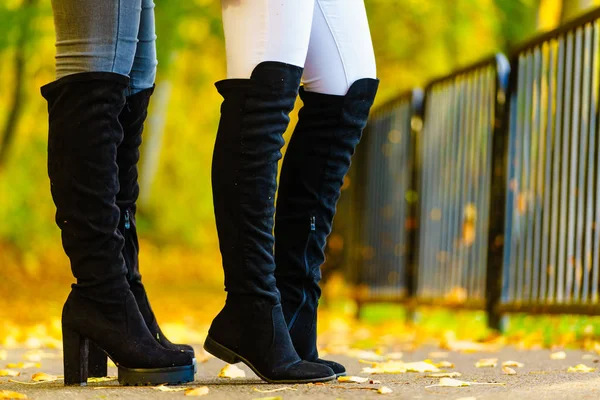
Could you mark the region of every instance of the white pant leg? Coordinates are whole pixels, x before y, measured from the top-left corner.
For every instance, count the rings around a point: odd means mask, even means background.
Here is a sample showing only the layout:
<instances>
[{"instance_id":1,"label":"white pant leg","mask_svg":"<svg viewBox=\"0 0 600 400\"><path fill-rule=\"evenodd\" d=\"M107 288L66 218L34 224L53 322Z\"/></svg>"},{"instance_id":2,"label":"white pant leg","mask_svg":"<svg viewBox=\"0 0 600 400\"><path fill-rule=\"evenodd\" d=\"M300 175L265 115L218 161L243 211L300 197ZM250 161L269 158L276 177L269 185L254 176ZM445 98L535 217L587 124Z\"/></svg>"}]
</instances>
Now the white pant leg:
<instances>
[{"instance_id":1,"label":"white pant leg","mask_svg":"<svg viewBox=\"0 0 600 400\"><path fill-rule=\"evenodd\" d=\"M277 61L303 67L306 59L309 43L315 0L222 0L222 12L225 35L227 59L227 78L250 78L252 72L257 65L264 61Z\"/></svg>"},{"instance_id":2,"label":"white pant leg","mask_svg":"<svg viewBox=\"0 0 600 400\"><path fill-rule=\"evenodd\" d=\"M316 0L310 42L305 67L303 79L304 86L307 91L335 95L345 95L352 84L357 80L364 78L376 78L376 64L364 0Z\"/></svg>"}]
</instances>

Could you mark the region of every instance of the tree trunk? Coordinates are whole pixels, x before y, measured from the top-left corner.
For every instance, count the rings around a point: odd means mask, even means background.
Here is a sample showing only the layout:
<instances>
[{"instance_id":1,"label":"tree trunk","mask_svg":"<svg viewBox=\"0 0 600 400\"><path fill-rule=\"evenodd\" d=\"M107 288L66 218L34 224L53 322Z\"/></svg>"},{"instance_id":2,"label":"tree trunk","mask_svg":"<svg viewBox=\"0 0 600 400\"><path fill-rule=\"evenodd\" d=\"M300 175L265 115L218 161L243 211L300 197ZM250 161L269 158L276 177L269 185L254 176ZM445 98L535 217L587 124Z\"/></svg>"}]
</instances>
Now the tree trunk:
<instances>
[{"instance_id":1,"label":"tree trunk","mask_svg":"<svg viewBox=\"0 0 600 400\"><path fill-rule=\"evenodd\" d=\"M22 10L24 17L20 32L15 47L13 62L15 72L12 101L0 140L0 169L3 167L7 159L11 145L14 139L24 102L24 92L23 88L26 74L26 52L27 44L31 34L31 23L34 15L33 9L37 4L37 0L24 0L22 6Z\"/></svg>"},{"instance_id":2,"label":"tree trunk","mask_svg":"<svg viewBox=\"0 0 600 400\"><path fill-rule=\"evenodd\" d=\"M140 195L139 202L142 209L148 205L151 197L151 189L158 167L163 136L167 119L167 110L171 93L172 87L169 81L165 80L156 85L152 103L152 111L149 115L145 131L145 144L143 150L143 156L140 167Z\"/></svg>"}]
</instances>

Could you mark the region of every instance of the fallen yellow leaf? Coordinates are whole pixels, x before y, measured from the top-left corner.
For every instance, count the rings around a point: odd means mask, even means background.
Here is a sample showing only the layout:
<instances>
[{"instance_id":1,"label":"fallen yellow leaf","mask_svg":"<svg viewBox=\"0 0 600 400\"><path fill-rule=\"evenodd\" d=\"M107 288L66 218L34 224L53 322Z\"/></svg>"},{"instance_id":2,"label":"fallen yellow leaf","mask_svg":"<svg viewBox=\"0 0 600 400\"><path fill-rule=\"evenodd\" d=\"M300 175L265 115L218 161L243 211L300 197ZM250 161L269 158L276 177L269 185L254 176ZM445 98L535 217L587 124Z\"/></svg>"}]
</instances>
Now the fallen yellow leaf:
<instances>
[{"instance_id":1,"label":"fallen yellow leaf","mask_svg":"<svg viewBox=\"0 0 600 400\"><path fill-rule=\"evenodd\" d=\"M454 368L455 366L454 364L448 361L442 361L433 365L437 366L435 367L442 368Z\"/></svg>"},{"instance_id":2,"label":"fallen yellow leaf","mask_svg":"<svg viewBox=\"0 0 600 400\"><path fill-rule=\"evenodd\" d=\"M90 383L98 383L102 382L113 381L117 379L117 377L108 376L106 377L92 377L88 378L87 382Z\"/></svg>"},{"instance_id":3,"label":"fallen yellow leaf","mask_svg":"<svg viewBox=\"0 0 600 400\"><path fill-rule=\"evenodd\" d=\"M26 363L21 362L17 363L10 363L6 365L6 368L16 368L20 369L35 368L40 368L41 364L40 363L28 362Z\"/></svg>"},{"instance_id":4,"label":"fallen yellow leaf","mask_svg":"<svg viewBox=\"0 0 600 400\"><path fill-rule=\"evenodd\" d=\"M276 397L271 397L255 398L251 400L283 400L282 397L278 396L274 396Z\"/></svg>"},{"instance_id":5,"label":"fallen yellow leaf","mask_svg":"<svg viewBox=\"0 0 600 400\"><path fill-rule=\"evenodd\" d=\"M503 366L505 367L502 367L502 372L507 375L516 375L516 371L513 369L507 366Z\"/></svg>"},{"instance_id":6,"label":"fallen yellow leaf","mask_svg":"<svg viewBox=\"0 0 600 400\"><path fill-rule=\"evenodd\" d=\"M368 381L369 379L367 378L355 376L341 376L337 378L338 382L358 383L364 383Z\"/></svg>"},{"instance_id":7,"label":"fallen yellow leaf","mask_svg":"<svg viewBox=\"0 0 600 400\"><path fill-rule=\"evenodd\" d=\"M439 369L434 365L430 363L422 361L422 362L405 363L405 367L407 372L421 372L419 373L428 372L439 372Z\"/></svg>"},{"instance_id":8,"label":"fallen yellow leaf","mask_svg":"<svg viewBox=\"0 0 600 400\"><path fill-rule=\"evenodd\" d=\"M468 382L463 381L451 378L441 378L439 384L436 386L445 387L463 387L470 386L470 383Z\"/></svg>"},{"instance_id":9,"label":"fallen yellow leaf","mask_svg":"<svg viewBox=\"0 0 600 400\"><path fill-rule=\"evenodd\" d=\"M245 372L236 366L231 364L228 364L221 370L218 376L218 377L223 378L242 378L246 377Z\"/></svg>"},{"instance_id":10,"label":"fallen yellow leaf","mask_svg":"<svg viewBox=\"0 0 600 400\"><path fill-rule=\"evenodd\" d=\"M407 368L405 367L405 363L398 361L389 361L381 363L372 363L371 367L367 367L363 368L363 373L374 374L394 374L403 373L407 372Z\"/></svg>"},{"instance_id":11,"label":"fallen yellow leaf","mask_svg":"<svg viewBox=\"0 0 600 400\"><path fill-rule=\"evenodd\" d=\"M151 388L153 389L164 392L175 392L184 391L190 388L182 387L170 387L164 384L160 384L162 385L155 386Z\"/></svg>"},{"instance_id":12,"label":"fallen yellow leaf","mask_svg":"<svg viewBox=\"0 0 600 400\"><path fill-rule=\"evenodd\" d=\"M28 399L27 395L21 393L5 390L0 390L0 399Z\"/></svg>"},{"instance_id":13,"label":"fallen yellow leaf","mask_svg":"<svg viewBox=\"0 0 600 400\"><path fill-rule=\"evenodd\" d=\"M550 358L553 360L561 360L566 359L567 356L565 352L563 351L559 351L561 352L557 352L550 354Z\"/></svg>"},{"instance_id":14,"label":"fallen yellow leaf","mask_svg":"<svg viewBox=\"0 0 600 400\"><path fill-rule=\"evenodd\" d=\"M208 394L210 389L206 386L201 386L203 387L191 388L187 389L184 394L186 396L203 396Z\"/></svg>"},{"instance_id":15,"label":"fallen yellow leaf","mask_svg":"<svg viewBox=\"0 0 600 400\"><path fill-rule=\"evenodd\" d=\"M32 375L32 381L35 382L46 382L58 380L58 377L53 375L48 374L41 372L39 372Z\"/></svg>"},{"instance_id":16,"label":"fallen yellow leaf","mask_svg":"<svg viewBox=\"0 0 600 400\"><path fill-rule=\"evenodd\" d=\"M437 384L426 386L426 388L435 387L465 387L473 385L505 385L505 383L489 383L469 382L463 381L450 378L441 378L439 383Z\"/></svg>"},{"instance_id":17,"label":"fallen yellow leaf","mask_svg":"<svg viewBox=\"0 0 600 400\"><path fill-rule=\"evenodd\" d=\"M478 361L475 365L475 367L480 368L484 368L489 367L493 368L497 366L498 359L496 358L492 358L488 359L482 359Z\"/></svg>"},{"instance_id":18,"label":"fallen yellow leaf","mask_svg":"<svg viewBox=\"0 0 600 400\"><path fill-rule=\"evenodd\" d=\"M568 368L568 372L580 372L584 373L593 372L597 369L589 367L583 364L579 364L574 367L570 367Z\"/></svg>"},{"instance_id":19,"label":"fallen yellow leaf","mask_svg":"<svg viewBox=\"0 0 600 400\"><path fill-rule=\"evenodd\" d=\"M20 375L20 373L21 372L7 369L0 369L0 377L4 376L8 376L15 377Z\"/></svg>"},{"instance_id":20,"label":"fallen yellow leaf","mask_svg":"<svg viewBox=\"0 0 600 400\"><path fill-rule=\"evenodd\" d=\"M382 394L388 394L393 392L390 388L386 387L382 387L377 390L377 393Z\"/></svg>"},{"instance_id":21,"label":"fallen yellow leaf","mask_svg":"<svg viewBox=\"0 0 600 400\"><path fill-rule=\"evenodd\" d=\"M502 363L503 368L504 367L515 367L520 368L524 367L524 364L516 361L506 361Z\"/></svg>"}]
</instances>

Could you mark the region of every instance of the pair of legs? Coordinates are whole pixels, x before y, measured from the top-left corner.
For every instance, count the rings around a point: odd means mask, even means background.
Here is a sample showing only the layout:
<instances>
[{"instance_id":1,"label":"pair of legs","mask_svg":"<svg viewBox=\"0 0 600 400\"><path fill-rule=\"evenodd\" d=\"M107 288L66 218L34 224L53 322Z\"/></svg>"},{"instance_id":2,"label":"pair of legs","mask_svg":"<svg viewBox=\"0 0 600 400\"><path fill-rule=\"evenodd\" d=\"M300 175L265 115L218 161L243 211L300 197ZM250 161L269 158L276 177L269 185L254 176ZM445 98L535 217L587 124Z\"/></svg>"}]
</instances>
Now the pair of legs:
<instances>
[{"instance_id":1,"label":"pair of legs","mask_svg":"<svg viewBox=\"0 0 600 400\"><path fill-rule=\"evenodd\" d=\"M62 232L63 247L70 260L73 273L77 280L65 304L62 317L64 353L65 384L85 384L87 377L107 376L107 354L119 366L119 382L126 384L149 384L186 382L194 379L194 353L190 346L173 344L164 337L153 314L139 273L137 236L135 219L136 203L139 192L137 167L142 130L154 84L157 63L154 28L154 5L152 0L106 0L102 1L52 0L56 31L56 81L42 87L42 94L48 101L49 118L48 167L52 195L57 208L56 221Z\"/></svg>"},{"instance_id":2,"label":"pair of legs","mask_svg":"<svg viewBox=\"0 0 600 400\"><path fill-rule=\"evenodd\" d=\"M224 98L213 158L212 176L214 207L228 295L225 306L212 323L204 346L207 351L230 363L242 361L264 379L273 382L295 382L326 381L346 373L342 365L319 358L316 346L316 314L320 293L320 267L324 260L325 241L330 232L342 185L377 91L374 57L363 0L222 0L229 79L217 83L217 88ZM277 168L284 142L282 138L299 91L304 104L285 156L280 177L276 211L274 201L277 188ZM299 89L301 77L305 85Z\"/></svg>"},{"instance_id":3,"label":"pair of legs","mask_svg":"<svg viewBox=\"0 0 600 400\"><path fill-rule=\"evenodd\" d=\"M366 12L363 0L260 0L256 1L222 0L223 23L225 32L227 59L227 78L250 78L252 72L257 65L265 61L275 61L290 64L304 68L302 80L306 91L332 95L345 95L352 84L362 78L376 78L376 65Z\"/></svg>"},{"instance_id":4,"label":"pair of legs","mask_svg":"<svg viewBox=\"0 0 600 400\"><path fill-rule=\"evenodd\" d=\"M56 34L56 79L73 74L91 72L109 72L129 77L128 95L132 95L154 86L157 64L154 6L154 0L120 0L98 1L52 0L52 4Z\"/></svg>"}]
</instances>

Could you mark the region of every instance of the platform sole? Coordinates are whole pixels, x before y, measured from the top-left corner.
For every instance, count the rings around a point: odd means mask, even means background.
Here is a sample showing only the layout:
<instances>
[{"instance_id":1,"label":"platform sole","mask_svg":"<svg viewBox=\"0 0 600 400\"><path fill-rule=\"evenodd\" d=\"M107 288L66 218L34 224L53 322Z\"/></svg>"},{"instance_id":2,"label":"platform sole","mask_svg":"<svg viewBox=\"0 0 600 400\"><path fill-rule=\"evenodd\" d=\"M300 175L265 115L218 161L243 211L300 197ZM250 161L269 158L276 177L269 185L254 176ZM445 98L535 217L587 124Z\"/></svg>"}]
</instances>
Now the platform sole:
<instances>
[{"instance_id":1,"label":"platform sole","mask_svg":"<svg viewBox=\"0 0 600 400\"><path fill-rule=\"evenodd\" d=\"M207 352L220 359L230 364L234 364L239 362L243 362L246 365L258 376L263 380L269 383L282 384L325 382L337 379L335 375L320 378L300 379L272 379L268 378L262 374L247 360L209 337L207 337L204 344L204 348Z\"/></svg>"},{"instance_id":2,"label":"platform sole","mask_svg":"<svg viewBox=\"0 0 600 400\"><path fill-rule=\"evenodd\" d=\"M130 386L141 386L167 384L182 384L194 381L194 377L195 365L186 365L188 366L148 369L143 369L127 368L118 366L118 380L121 385Z\"/></svg>"}]
</instances>

